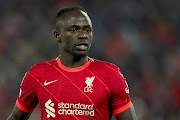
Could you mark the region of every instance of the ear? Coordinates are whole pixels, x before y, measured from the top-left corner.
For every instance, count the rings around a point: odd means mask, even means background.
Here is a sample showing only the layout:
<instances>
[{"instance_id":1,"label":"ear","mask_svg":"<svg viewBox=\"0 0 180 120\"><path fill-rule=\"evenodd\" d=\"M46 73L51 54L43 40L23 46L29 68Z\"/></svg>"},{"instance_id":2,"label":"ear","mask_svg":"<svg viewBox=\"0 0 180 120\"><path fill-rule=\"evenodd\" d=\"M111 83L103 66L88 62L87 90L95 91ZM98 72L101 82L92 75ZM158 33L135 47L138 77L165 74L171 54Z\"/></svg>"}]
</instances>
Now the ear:
<instances>
[{"instance_id":1,"label":"ear","mask_svg":"<svg viewBox=\"0 0 180 120\"><path fill-rule=\"evenodd\" d=\"M58 31L54 30L53 31L55 37L58 42L61 42L60 35L60 33Z\"/></svg>"}]
</instances>

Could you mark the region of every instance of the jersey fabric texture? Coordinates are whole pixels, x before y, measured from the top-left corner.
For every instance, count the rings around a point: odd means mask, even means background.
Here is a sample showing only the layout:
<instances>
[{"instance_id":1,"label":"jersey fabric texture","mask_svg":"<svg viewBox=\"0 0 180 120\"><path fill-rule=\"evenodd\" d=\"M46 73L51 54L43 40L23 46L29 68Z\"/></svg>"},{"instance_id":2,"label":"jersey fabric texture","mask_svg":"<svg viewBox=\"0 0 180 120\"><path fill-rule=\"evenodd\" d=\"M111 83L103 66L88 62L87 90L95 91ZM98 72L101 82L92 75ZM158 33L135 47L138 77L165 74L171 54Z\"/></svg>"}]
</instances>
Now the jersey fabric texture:
<instances>
[{"instance_id":1,"label":"jersey fabric texture","mask_svg":"<svg viewBox=\"0 0 180 120\"><path fill-rule=\"evenodd\" d=\"M93 119L103 120L107 120L111 119L113 112L115 115L124 111L132 106L131 100L129 96L129 89L125 79L121 73L119 68L115 65L108 62L100 61L95 61L90 58L88 62L82 66L75 68L69 68L63 65L60 60L60 56L55 59L38 64L35 64L25 75L23 79L20 87L20 91L16 104L21 111L28 112L32 112L40 101L41 115L41 120L62 119L76 119L74 120L88 119L95 120Z\"/></svg>"}]
</instances>

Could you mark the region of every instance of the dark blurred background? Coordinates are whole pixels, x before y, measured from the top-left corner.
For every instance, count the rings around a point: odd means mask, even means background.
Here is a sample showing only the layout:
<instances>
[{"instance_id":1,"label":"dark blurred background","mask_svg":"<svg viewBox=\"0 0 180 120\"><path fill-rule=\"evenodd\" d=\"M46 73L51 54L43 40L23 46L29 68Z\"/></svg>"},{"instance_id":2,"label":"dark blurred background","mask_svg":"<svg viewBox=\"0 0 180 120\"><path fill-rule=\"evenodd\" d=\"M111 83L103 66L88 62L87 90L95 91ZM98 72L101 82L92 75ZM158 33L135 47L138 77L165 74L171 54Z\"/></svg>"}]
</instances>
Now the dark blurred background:
<instances>
[{"instance_id":1,"label":"dark blurred background","mask_svg":"<svg viewBox=\"0 0 180 120\"><path fill-rule=\"evenodd\" d=\"M11 113L19 92L19 87L25 72L29 70L32 65L55 58L59 55L58 45L53 35L54 23L54 19L56 14L59 9L70 5L79 5L84 7L88 12L93 22L94 31L94 37L92 47L89 56L94 58L108 61L114 63L120 67L122 72L127 79L130 89L130 95L137 114L138 120L180 120L180 36L180 13L179 0L88 0L6 0L1 0L0 3L0 116L0 120L5 120ZM33 113L29 120L40 120L39 106Z\"/></svg>"}]
</instances>

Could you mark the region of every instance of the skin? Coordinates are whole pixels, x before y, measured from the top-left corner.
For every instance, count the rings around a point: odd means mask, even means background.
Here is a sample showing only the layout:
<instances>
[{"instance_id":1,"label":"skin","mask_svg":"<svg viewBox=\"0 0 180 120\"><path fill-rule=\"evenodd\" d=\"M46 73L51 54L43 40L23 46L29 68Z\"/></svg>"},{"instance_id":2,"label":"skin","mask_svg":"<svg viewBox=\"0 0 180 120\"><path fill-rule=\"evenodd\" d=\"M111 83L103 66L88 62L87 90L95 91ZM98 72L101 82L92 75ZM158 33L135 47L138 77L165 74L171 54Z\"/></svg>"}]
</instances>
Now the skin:
<instances>
[{"instance_id":1,"label":"skin","mask_svg":"<svg viewBox=\"0 0 180 120\"><path fill-rule=\"evenodd\" d=\"M30 116L32 112L28 113L21 111L15 104L12 114L6 119L9 120L27 120Z\"/></svg>"},{"instance_id":2,"label":"skin","mask_svg":"<svg viewBox=\"0 0 180 120\"><path fill-rule=\"evenodd\" d=\"M115 115L117 120L137 120L135 111L133 106L123 112L116 115Z\"/></svg>"},{"instance_id":3,"label":"skin","mask_svg":"<svg viewBox=\"0 0 180 120\"><path fill-rule=\"evenodd\" d=\"M57 41L59 42L60 50L60 54L61 54L60 58L62 63L63 64L68 67L70 67L72 68L81 66L87 62L88 61L87 54L90 48L92 41L93 34L92 33L92 23L88 15L84 12L77 10L73 10L75 11L70 11L63 14L60 18L60 19L56 25L56 30L53 31ZM8 120L27 120L31 114L32 113L27 113L22 111L15 105L14 109L11 115L9 116ZM136 116L135 111L133 106L121 113L116 115L116 119L119 120L136 120ZM87 49L79 49L78 44L85 44L87 45Z\"/></svg>"},{"instance_id":4,"label":"skin","mask_svg":"<svg viewBox=\"0 0 180 120\"><path fill-rule=\"evenodd\" d=\"M87 54L90 48L92 41L92 36L93 38L92 31L92 23L90 19L86 13L81 11L77 11L77 10L75 11L71 11L62 15L60 18L61 21L59 22L57 26L58 26L54 32L54 34L58 42L59 42L60 50L61 58L60 56L61 61L65 66L73 68L76 67L78 67L84 64L88 61ZM87 44L87 48L86 50L82 50L78 49L76 45L81 43L83 44Z\"/></svg>"}]
</instances>

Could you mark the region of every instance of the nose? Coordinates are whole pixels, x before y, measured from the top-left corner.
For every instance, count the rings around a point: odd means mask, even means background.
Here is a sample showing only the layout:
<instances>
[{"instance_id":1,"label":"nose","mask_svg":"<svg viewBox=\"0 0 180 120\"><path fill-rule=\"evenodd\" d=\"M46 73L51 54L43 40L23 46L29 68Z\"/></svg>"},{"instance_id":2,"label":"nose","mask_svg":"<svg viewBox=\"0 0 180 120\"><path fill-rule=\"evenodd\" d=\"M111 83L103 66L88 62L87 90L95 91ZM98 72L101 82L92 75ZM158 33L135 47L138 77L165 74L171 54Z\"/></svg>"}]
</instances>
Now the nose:
<instances>
[{"instance_id":1,"label":"nose","mask_svg":"<svg viewBox=\"0 0 180 120\"><path fill-rule=\"evenodd\" d=\"M79 33L78 39L87 39L88 37L85 31L84 30L80 30Z\"/></svg>"}]
</instances>

